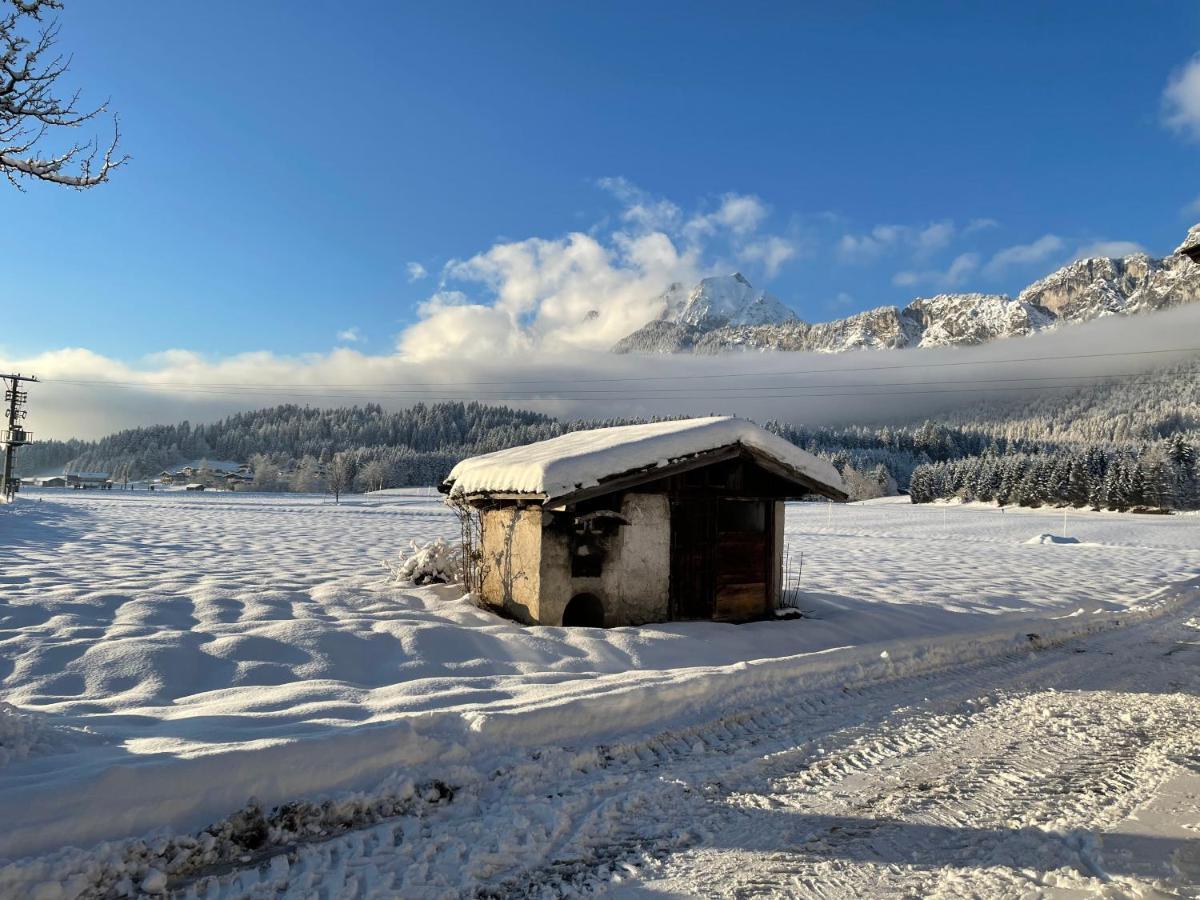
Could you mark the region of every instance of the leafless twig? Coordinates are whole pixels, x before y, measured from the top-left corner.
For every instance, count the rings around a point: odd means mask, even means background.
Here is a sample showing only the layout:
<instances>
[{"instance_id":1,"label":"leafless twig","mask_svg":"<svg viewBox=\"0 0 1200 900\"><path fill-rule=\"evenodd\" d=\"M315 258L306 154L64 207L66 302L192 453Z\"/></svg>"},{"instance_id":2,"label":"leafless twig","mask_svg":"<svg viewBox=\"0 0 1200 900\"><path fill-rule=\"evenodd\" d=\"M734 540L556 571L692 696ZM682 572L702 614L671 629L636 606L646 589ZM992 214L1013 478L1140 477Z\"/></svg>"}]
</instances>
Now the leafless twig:
<instances>
[{"instance_id":1,"label":"leafless twig","mask_svg":"<svg viewBox=\"0 0 1200 900\"><path fill-rule=\"evenodd\" d=\"M0 8L11 7L7 15L0 15L0 171L16 188L22 189L21 179L34 179L83 190L107 181L110 173L129 158L117 153L121 135L118 120L114 114L112 140L102 149L98 140L72 143L67 149L48 154L38 152L37 145L55 128L78 128L107 111L107 102L89 111L80 111L78 91L63 101L55 90L59 78L69 71L71 57L49 56L58 36L57 21L42 25L44 12L61 9L60 0L0 0ZM40 24L30 34L26 27L32 22Z\"/></svg>"}]
</instances>

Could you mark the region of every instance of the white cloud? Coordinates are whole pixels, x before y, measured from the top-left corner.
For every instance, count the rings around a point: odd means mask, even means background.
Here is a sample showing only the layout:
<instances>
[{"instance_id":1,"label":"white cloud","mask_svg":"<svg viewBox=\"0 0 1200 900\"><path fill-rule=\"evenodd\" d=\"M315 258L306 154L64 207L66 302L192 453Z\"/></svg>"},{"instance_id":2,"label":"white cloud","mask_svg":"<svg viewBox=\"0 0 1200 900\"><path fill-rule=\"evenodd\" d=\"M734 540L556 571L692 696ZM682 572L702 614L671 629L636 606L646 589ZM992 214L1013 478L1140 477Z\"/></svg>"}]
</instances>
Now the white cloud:
<instances>
[{"instance_id":1,"label":"white cloud","mask_svg":"<svg viewBox=\"0 0 1200 900\"><path fill-rule=\"evenodd\" d=\"M756 231L769 214L769 209L763 201L754 195L741 195L733 193L728 193L722 196L718 208L713 212L694 215L683 225L682 234L688 241L696 242L713 235L724 229L736 236L744 238Z\"/></svg>"},{"instance_id":2,"label":"white cloud","mask_svg":"<svg viewBox=\"0 0 1200 900\"><path fill-rule=\"evenodd\" d=\"M979 253L969 252L960 255L952 262L946 272L947 283L958 284L975 271L978 267L980 260Z\"/></svg>"},{"instance_id":3,"label":"white cloud","mask_svg":"<svg viewBox=\"0 0 1200 900\"><path fill-rule=\"evenodd\" d=\"M1200 196L1198 196L1194 199L1183 208L1182 212L1187 215L1193 215L1200 214Z\"/></svg>"},{"instance_id":4,"label":"white cloud","mask_svg":"<svg viewBox=\"0 0 1200 900\"><path fill-rule=\"evenodd\" d=\"M1108 241L1100 240L1080 247L1076 252L1073 258L1074 260L1101 257L1118 258L1147 252L1141 244L1129 241Z\"/></svg>"},{"instance_id":5,"label":"white cloud","mask_svg":"<svg viewBox=\"0 0 1200 900\"><path fill-rule=\"evenodd\" d=\"M768 214L768 209L758 197L747 195L726 194L722 199L722 203L713 217L718 224L727 227L737 235L745 235L756 230Z\"/></svg>"},{"instance_id":6,"label":"white cloud","mask_svg":"<svg viewBox=\"0 0 1200 900\"><path fill-rule=\"evenodd\" d=\"M407 267L408 278L411 283L428 277L428 272L424 266L419 262L412 261L407 263Z\"/></svg>"},{"instance_id":7,"label":"white cloud","mask_svg":"<svg viewBox=\"0 0 1200 900\"><path fill-rule=\"evenodd\" d=\"M949 245L955 235L955 227L951 221L943 221L931 224L917 232L915 239L917 253L921 256L927 256Z\"/></svg>"},{"instance_id":8,"label":"white cloud","mask_svg":"<svg viewBox=\"0 0 1200 900\"><path fill-rule=\"evenodd\" d=\"M978 253L968 252L957 256L945 270L902 271L893 276L892 283L898 286L910 287L922 284L929 284L939 288L954 288L960 286L979 269L980 257Z\"/></svg>"},{"instance_id":9,"label":"white cloud","mask_svg":"<svg viewBox=\"0 0 1200 900\"><path fill-rule=\"evenodd\" d=\"M639 233L617 232L606 241L578 232L556 240L535 238L496 245L485 252L447 267L447 279L482 286L490 292L489 302L467 302L461 294L450 304L440 294L421 307L422 320L398 337L398 350L409 359L428 360L464 352L522 353L532 350L605 349L661 312L657 299L673 281L695 281L702 275L698 250L681 250L666 233L651 231Z\"/></svg>"},{"instance_id":10,"label":"white cloud","mask_svg":"<svg viewBox=\"0 0 1200 900\"><path fill-rule=\"evenodd\" d=\"M994 218L983 217L970 220L964 230L964 234L972 234L982 230L998 227L1000 223Z\"/></svg>"},{"instance_id":11,"label":"white cloud","mask_svg":"<svg viewBox=\"0 0 1200 900\"><path fill-rule=\"evenodd\" d=\"M426 361L487 348L492 352L513 354L567 350L604 350L662 312L661 294L674 282L692 282L737 263L769 278L801 251L799 239L761 232L770 210L757 196L732 193L721 195L714 205L688 215L670 201L653 197L624 178L603 178L598 184L623 205L615 231L598 228L553 239L537 238L499 243L467 260L451 261L443 271L443 284L471 293L448 300L444 288L420 308L421 320L397 337L397 350L408 359ZM711 260L726 260L719 267Z\"/></svg>"},{"instance_id":12,"label":"white cloud","mask_svg":"<svg viewBox=\"0 0 1200 900\"><path fill-rule=\"evenodd\" d=\"M682 212L676 204L664 198L657 199L622 176L601 178L597 182L598 186L612 194L622 205L621 220L647 229L658 230L670 230L677 227L682 217Z\"/></svg>"},{"instance_id":13,"label":"white cloud","mask_svg":"<svg viewBox=\"0 0 1200 900\"><path fill-rule=\"evenodd\" d=\"M874 261L890 248L898 244L907 232L905 226L893 225L877 225L868 234L844 234L837 243L837 255L844 262L861 264Z\"/></svg>"},{"instance_id":14,"label":"white cloud","mask_svg":"<svg viewBox=\"0 0 1200 900\"><path fill-rule=\"evenodd\" d=\"M859 234L844 233L837 243L836 252L841 262L852 264L866 264L874 262L886 254L903 250L908 251L915 260L924 260L950 245L959 232L952 220L943 220L922 226L890 224L877 225L868 232Z\"/></svg>"},{"instance_id":15,"label":"white cloud","mask_svg":"<svg viewBox=\"0 0 1200 900\"><path fill-rule=\"evenodd\" d=\"M340 330L337 334L337 340L340 342L345 342L349 343L362 341L363 337L360 332L358 327L354 326L346 329Z\"/></svg>"},{"instance_id":16,"label":"white cloud","mask_svg":"<svg viewBox=\"0 0 1200 900\"><path fill-rule=\"evenodd\" d=\"M1179 69L1172 73L1164 90L1162 99L1164 120L1168 127L1200 142L1200 54L1197 54Z\"/></svg>"},{"instance_id":17,"label":"white cloud","mask_svg":"<svg viewBox=\"0 0 1200 900\"><path fill-rule=\"evenodd\" d=\"M769 235L760 240L750 242L739 248L738 257L746 261L762 264L766 277L773 278L785 262L792 259L797 255L799 248L795 241L776 235Z\"/></svg>"},{"instance_id":18,"label":"white cloud","mask_svg":"<svg viewBox=\"0 0 1200 900\"><path fill-rule=\"evenodd\" d=\"M1061 237L1051 234L1047 234L1028 244L1010 246L995 253L984 269L985 274L993 276L1003 273L1008 268L1044 262L1063 251L1065 244Z\"/></svg>"}]
</instances>

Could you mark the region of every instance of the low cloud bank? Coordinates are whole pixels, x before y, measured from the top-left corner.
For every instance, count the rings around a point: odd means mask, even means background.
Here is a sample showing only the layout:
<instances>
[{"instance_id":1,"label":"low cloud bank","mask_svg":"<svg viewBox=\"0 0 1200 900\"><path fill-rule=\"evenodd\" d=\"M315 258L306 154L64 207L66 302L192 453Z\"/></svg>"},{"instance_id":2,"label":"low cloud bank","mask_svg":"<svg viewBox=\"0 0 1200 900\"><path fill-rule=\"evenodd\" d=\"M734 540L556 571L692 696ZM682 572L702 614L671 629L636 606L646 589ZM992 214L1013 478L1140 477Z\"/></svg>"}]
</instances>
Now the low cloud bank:
<instances>
[{"instance_id":1,"label":"low cloud bank","mask_svg":"<svg viewBox=\"0 0 1200 900\"><path fill-rule=\"evenodd\" d=\"M531 355L524 360L496 357L488 347L463 348L455 357L429 365L397 355L370 355L345 347L320 355L285 357L263 352L212 360L187 351L171 350L131 365L82 349L64 349L25 359L0 360L0 368L38 375L43 381L30 387L30 428L41 438L96 437L130 426L181 421L208 422L233 412L284 403L330 407L374 402L390 409L447 399L509 405L563 417L611 417L717 413L812 424L898 421L984 400L1045 393L1044 384L1077 383L1116 374L1138 372L1199 355L1200 309L1199 305L1151 315L1107 319L1024 338L1004 340L978 347L820 354L792 353L735 353L718 356L640 356L581 350Z\"/></svg>"}]
</instances>

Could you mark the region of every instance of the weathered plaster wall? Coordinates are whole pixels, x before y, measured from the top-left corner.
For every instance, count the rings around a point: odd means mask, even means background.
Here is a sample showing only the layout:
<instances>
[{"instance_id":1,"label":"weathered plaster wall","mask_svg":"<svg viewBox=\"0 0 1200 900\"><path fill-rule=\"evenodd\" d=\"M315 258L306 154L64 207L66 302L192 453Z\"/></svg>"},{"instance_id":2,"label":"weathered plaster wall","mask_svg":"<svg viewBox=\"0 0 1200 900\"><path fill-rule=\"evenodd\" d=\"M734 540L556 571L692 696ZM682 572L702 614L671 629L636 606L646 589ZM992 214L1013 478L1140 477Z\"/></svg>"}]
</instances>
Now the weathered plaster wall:
<instances>
[{"instance_id":1,"label":"weathered plaster wall","mask_svg":"<svg viewBox=\"0 0 1200 900\"><path fill-rule=\"evenodd\" d=\"M481 512L481 594L484 602L505 608L520 620L530 624L539 622L540 564L542 549L542 510L538 507L509 506Z\"/></svg>"},{"instance_id":2,"label":"weathered plaster wall","mask_svg":"<svg viewBox=\"0 0 1200 900\"><path fill-rule=\"evenodd\" d=\"M596 577L572 577L571 572L571 519L557 522L548 515L544 521L539 578L538 620L541 624L559 625L568 602L578 594L589 593L598 597L604 606L606 627L665 620L668 614L670 559L670 507L665 494L626 494L619 511L630 523L619 527L613 536L605 540L606 554L601 575Z\"/></svg>"},{"instance_id":3,"label":"weathered plaster wall","mask_svg":"<svg viewBox=\"0 0 1200 900\"><path fill-rule=\"evenodd\" d=\"M667 495L630 493L625 496L620 512L631 523L620 528L613 554L607 562L601 578L602 593L608 625L624 625L666 620L669 608L670 547L670 507Z\"/></svg>"}]
</instances>

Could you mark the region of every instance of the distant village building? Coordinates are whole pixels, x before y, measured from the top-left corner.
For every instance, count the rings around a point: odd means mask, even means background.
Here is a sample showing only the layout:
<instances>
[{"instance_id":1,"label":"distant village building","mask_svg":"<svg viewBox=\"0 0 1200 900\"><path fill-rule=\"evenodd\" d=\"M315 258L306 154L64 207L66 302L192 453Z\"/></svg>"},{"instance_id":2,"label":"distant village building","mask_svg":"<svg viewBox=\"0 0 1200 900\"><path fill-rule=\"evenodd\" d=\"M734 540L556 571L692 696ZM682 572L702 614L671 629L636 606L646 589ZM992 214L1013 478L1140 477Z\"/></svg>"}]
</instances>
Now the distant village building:
<instances>
[{"instance_id":1,"label":"distant village building","mask_svg":"<svg viewBox=\"0 0 1200 900\"><path fill-rule=\"evenodd\" d=\"M113 484L110 474L97 472L76 472L65 474L67 486L78 489L111 489Z\"/></svg>"},{"instance_id":2,"label":"distant village building","mask_svg":"<svg viewBox=\"0 0 1200 900\"><path fill-rule=\"evenodd\" d=\"M50 488L61 488L66 487L67 481L66 476L57 475L53 476L26 477L20 479L22 485Z\"/></svg>"},{"instance_id":3,"label":"distant village building","mask_svg":"<svg viewBox=\"0 0 1200 900\"><path fill-rule=\"evenodd\" d=\"M234 472L224 468L216 468L209 466L185 466L175 471L167 470L160 472L156 480L160 485L181 485L185 488L196 483L210 489L245 490L253 481L252 473L248 464L239 464Z\"/></svg>"},{"instance_id":4,"label":"distant village building","mask_svg":"<svg viewBox=\"0 0 1200 900\"><path fill-rule=\"evenodd\" d=\"M835 467L751 423L725 416L582 431L461 461L441 487L451 498L479 512L477 589L484 601L529 624L611 626L673 620L744 621L769 614L777 607L782 588L784 501L814 494L843 502L848 496Z\"/></svg>"},{"instance_id":5,"label":"distant village building","mask_svg":"<svg viewBox=\"0 0 1200 900\"><path fill-rule=\"evenodd\" d=\"M185 486L185 491L204 491L206 487L203 483L190 483Z\"/></svg>"}]
</instances>

